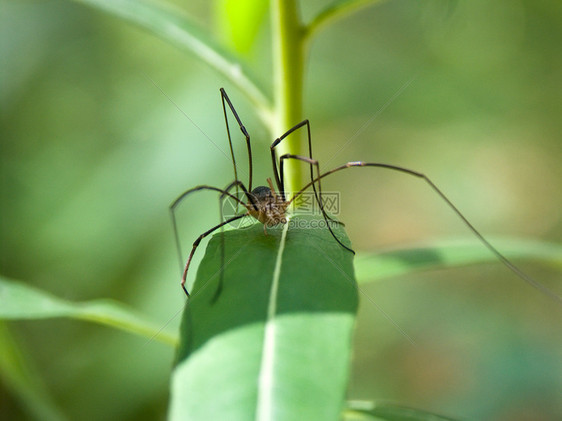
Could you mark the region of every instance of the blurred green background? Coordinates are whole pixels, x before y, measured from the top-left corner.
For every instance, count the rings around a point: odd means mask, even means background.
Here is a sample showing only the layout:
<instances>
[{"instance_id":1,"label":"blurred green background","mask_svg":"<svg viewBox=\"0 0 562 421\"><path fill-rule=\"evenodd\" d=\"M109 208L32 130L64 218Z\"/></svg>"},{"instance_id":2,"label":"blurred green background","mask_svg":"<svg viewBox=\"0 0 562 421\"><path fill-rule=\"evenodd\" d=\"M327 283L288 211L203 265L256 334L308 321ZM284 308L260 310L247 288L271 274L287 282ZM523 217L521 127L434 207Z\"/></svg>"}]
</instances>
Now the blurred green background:
<instances>
[{"instance_id":1,"label":"blurred green background","mask_svg":"<svg viewBox=\"0 0 562 421\"><path fill-rule=\"evenodd\" d=\"M161 324L176 329L184 300L179 284L178 265L167 207L184 189L200 184L223 186L233 179L231 164L221 152L227 145L218 88L225 87L252 136L258 184L271 174L268 144L272 141L241 92L197 60L148 33L95 10L67 1L1 1L1 40L1 273L74 301L109 297L123 302ZM395 0L362 11L323 31L312 44L306 70L305 115L311 121L315 156L326 170L352 159L400 164L427 174L483 233L558 242L562 240L562 144L562 3L550 0L499 0L495 1ZM561 308L496 263L396 278L364 286L348 397L355 399L383 399L465 418L504 420L549 420L562 416ZM10 323L11 330L47 390L67 419L98 420L165 419L173 350L161 344L99 326L67 320ZM425 184L402 175L373 170L351 170L326 180L324 189L342 192L342 217L357 251L373 251L443 238L470 237L470 233ZM186 245L219 220L216 196L203 193L180 211L181 236ZM271 55L266 21L246 59L267 91L271 91ZM210 2L174 2L191 14L202 27L222 38L220 20ZM560 294L560 269L518 260L523 270ZM0 390L0 419L31 419L24 405L4 389ZM319 0L302 2L303 19L308 20L329 2ZM414 346L365 298L366 294L416 342ZM245 156L242 140L237 139L239 157Z\"/></svg>"}]
</instances>

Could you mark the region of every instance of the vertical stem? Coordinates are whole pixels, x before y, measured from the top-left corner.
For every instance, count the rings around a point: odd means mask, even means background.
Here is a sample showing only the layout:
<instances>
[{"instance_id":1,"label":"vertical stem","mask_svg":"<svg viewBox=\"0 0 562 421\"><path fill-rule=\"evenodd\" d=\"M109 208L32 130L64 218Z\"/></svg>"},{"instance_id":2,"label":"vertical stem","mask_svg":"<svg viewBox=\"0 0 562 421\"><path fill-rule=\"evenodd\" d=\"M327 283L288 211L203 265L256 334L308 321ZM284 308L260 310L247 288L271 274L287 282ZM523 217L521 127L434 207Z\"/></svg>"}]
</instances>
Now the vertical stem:
<instances>
[{"instance_id":1,"label":"vertical stem","mask_svg":"<svg viewBox=\"0 0 562 421\"><path fill-rule=\"evenodd\" d=\"M297 4L296 0L271 0L272 33L274 93L274 136L278 137L302 120L303 96L304 49L304 38L305 32L298 15ZM285 173L286 184L286 192L296 192L302 184L302 166L294 160L288 160ZM278 151L279 156L286 153L301 154L302 133L295 133L281 143Z\"/></svg>"}]
</instances>

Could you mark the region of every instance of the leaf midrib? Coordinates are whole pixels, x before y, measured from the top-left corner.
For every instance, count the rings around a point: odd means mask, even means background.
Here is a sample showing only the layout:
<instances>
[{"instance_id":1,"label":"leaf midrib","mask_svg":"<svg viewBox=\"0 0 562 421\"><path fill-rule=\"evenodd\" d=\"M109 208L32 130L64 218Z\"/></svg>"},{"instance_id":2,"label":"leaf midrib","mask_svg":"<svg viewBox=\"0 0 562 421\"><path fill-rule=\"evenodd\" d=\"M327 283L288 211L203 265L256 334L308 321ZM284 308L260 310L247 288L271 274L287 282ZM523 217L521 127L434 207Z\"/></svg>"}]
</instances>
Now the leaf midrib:
<instances>
[{"instance_id":1,"label":"leaf midrib","mask_svg":"<svg viewBox=\"0 0 562 421\"><path fill-rule=\"evenodd\" d=\"M273 380L274 378L273 373L275 346L275 325L274 320L277 309L277 296L281 272L281 268L288 230L289 224L289 217L287 223L284 225L278 251L276 258L268 305L267 316L265 325L263 346L262 351L262 358L259 377L256 413L256 421L271 419Z\"/></svg>"}]
</instances>

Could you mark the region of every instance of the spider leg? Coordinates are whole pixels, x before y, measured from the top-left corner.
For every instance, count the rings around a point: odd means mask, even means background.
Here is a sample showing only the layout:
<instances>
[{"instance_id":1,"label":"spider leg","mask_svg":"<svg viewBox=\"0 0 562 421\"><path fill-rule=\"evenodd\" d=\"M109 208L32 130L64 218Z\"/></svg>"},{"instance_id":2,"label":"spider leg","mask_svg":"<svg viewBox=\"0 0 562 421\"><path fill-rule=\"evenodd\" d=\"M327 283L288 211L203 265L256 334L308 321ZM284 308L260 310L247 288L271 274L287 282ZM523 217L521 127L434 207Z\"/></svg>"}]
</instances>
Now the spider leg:
<instances>
[{"instance_id":1,"label":"spider leg","mask_svg":"<svg viewBox=\"0 0 562 421\"><path fill-rule=\"evenodd\" d=\"M253 167L252 154L251 147L250 136L238 115L229 98L224 88L220 88L221 96L226 127L229 142L230 150L234 168L235 181L238 181L237 169L235 159L229 126L226 108L226 104L227 104L235 118L243 135L245 136L247 146L249 167L249 175L248 190L252 191Z\"/></svg>"},{"instance_id":2,"label":"spider leg","mask_svg":"<svg viewBox=\"0 0 562 421\"><path fill-rule=\"evenodd\" d=\"M286 200L284 186L283 174L281 170L277 168L277 160L275 148L286 138L291 134L302 127L306 126L307 130L307 134L309 153L309 158L312 159L312 154L311 133L309 120L303 120L303 121L294 126L273 142L270 147L272 162L276 183L279 190L281 196L283 200ZM311 181L313 178L313 167L311 163L310 167ZM316 192L315 186L313 186L314 191ZM318 176L321 174L317 174Z\"/></svg>"},{"instance_id":3,"label":"spider leg","mask_svg":"<svg viewBox=\"0 0 562 421\"><path fill-rule=\"evenodd\" d=\"M247 214L243 214L241 215L237 215L226 220L206 231L197 238L193 244L192 249L190 253L182 275L181 286L188 298L190 297L190 295L185 287L186 279L189 267L193 256L196 250L203 238L204 238L219 228L223 227L225 225L243 217Z\"/></svg>"},{"instance_id":4,"label":"spider leg","mask_svg":"<svg viewBox=\"0 0 562 421\"><path fill-rule=\"evenodd\" d=\"M316 181L334 173L348 168L359 167L376 167L404 173L424 180L432 189L464 223L475 236L511 271L530 285L561 304L562 304L562 298L542 284L534 280L511 262L492 245L468 220L440 189L435 185L431 179L424 174L413 170L398 166L388 164L357 161L353 161L332 169L320 175L309 183L296 193L293 196L287 203L290 204L307 189L312 186Z\"/></svg>"},{"instance_id":5,"label":"spider leg","mask_svg":"<svg viewBox=\"0 0 562 421\"><path fill-rule=\"evenodd\" d=\"M344 226L346 225L344 223L334 219L327 214L324 210L324 204L323 204L321 187L320 178L315 179L318 183L318 192L316 191L314 183L312 180L314 180L312 166L315 166L317 171L317 178L320 174L319 164L318 160L297 155L290 154L286 154L280 157L280 165L279 169L281 176L281 180L283 180L284 169L284 165L283 163L284 159L294 159L309 163L311 167L311 184L315 193L315 197L323 214L325 219L328 219L334 223Z\"/></svg>"},{"instance_id":6,"label":"spider leg","mask_svg":"<svg viewBox=\"0 0 562 421\"><path fill-rule=\"evenodd\" d=\"M312 154L312 147L310 123L309 120L304 120L290 129L280 137L274 141L270 148L271 150L274 173L279 190L284 201L286 199L284 185L284 174L282 162L280 157L279 172L277 168L277 161L275 152L275 148L286 138L292 133L302 127L306 126L307 130L307 138L309 155L308 157L311 161L302 160L310 163L310 181L314 180L314 174L313 167L316 162L317 176L320 176L319 166L317 164L318 161L313 159ZM322 201L322 192L320 179L317 179L318 185L318 192L314 182L312 186L317 201L322 209L323 206ZM330 217L329 215L325 214L325 218L327 218L333 222L344 226L345 224ZM285 154L287 157L291 156L296 159L297 155Z\"/></svg>"},{"instance_id":7,"label":"spider leg","mask_svg":"<svg viewBox=\"0 0 562 421\"><path fill-rule=\"evenodd\" d=\"M354 254L356 253L350 248L342 243L337 237L333 231L328 220L333 222L338 223L340 222L335 220L328 216L324 208L324 205L321 199L321 192L319 195L315 190L315 197L318 203L327 227L331 234L334 238L340 245ZM294 159L309 163L311 166L315 166L317 170L318 175L320 175L319 161L301 156L289 154L286 154L280 157L280 173L283 174L284 162L285 159ZM308 186L312 185L313 187L315 181L318 181L319 186L320 186L319 176L316 180L312 179L311 183L308 184ZM289 203L293 201L295 197L289 201ZM319 192L321 191L319 187ZM311 173L312 176L312 170Z\"/></svg>"},{"instance_id":8,"label":"spider leg","mask_svg":"<svg viewBox=\"0 0 562 421\"><path fill-rule=\"evenodd\" d=\"M221 197L229 197L246 208L248 208L246 204L238 198L227 191L216 187L205 185L200 185L184 192L173 201L169 208L175 239L176 247L178 254L180 273L184 272L183 255L181 248L181 244L177 227L177 222L175 212L178 207L188 195L197 191L206 190L215 191L221 193ZM186 279L182 279L182 286L185 290L184 284ZM248 194L248 198L252 196Z\"/></svg>"},{"instance_id":9,"label":"spider leg","mask_svg":"<svg viewBox=\"0 0 562 421\"><path fill-rule=\"evenodd\" d=\"M255 198L253 194L248 191L248 190L242 182L238 180L235 180L226 187L221 195L221 199L223 199L230 194L228 193L231 188L235 186L240 187L253 207L257 207L256 199ZM241 202L238 198L237 204Z\"/></svg>"},{"instance_id":10,"label":"spider leg","mask_svg":"<svg viewBox=\"0 0 562 421\"><path fill-rule=\"evenodd\" d=\"M246 196L251 204L254 208L257 206L254 198L252 194L248 192L246 188L242 182L238 180L235 180L226 187L221 195L219 199L219 207L220 219L222 222L224 217L223 212L223 204L230 190L234 187L241 187ZM213 303L217 300L219 296L222 291L224 283L224 273L222 269L220 272L218 285L214 295L211 301ZM225 236L221 235L221 269L224 264L225 258L225 250L224 237ZM247 212L241 216L245 216L249 214ZM222 232L222 226L221 228L221 234ZM238 207L238 201L237 204Z\"/></svg>"}]
</instances>

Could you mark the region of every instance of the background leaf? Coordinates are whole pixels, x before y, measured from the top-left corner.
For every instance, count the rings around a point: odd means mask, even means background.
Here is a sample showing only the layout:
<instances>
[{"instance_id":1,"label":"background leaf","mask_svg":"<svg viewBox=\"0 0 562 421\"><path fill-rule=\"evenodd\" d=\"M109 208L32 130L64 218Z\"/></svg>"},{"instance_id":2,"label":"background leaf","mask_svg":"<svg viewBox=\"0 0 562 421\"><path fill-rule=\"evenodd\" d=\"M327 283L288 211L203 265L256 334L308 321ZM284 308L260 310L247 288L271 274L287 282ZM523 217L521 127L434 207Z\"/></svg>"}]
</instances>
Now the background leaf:
<instances>
[{"instance_id":1,"label":"background leaf","mask_svg":"<svg viewBox=\"0 0 562 421\"><path fill-rule=\"evenodd\" d=\"M179 352L172 383L171 420L190 419L197 420L221 419L240 420L256 419L285 420L303 419L314 420L338 420L344 403L351 349L351 338L358 298L352 265L352 254L340 246L325 229L313 228L321 220L304 215L293 217L285 239L281 228L268 229L268 235L264 236L262 224L256 224L245 230L227 231L225 235L224 286L214 302L221 273L220 235L215 235L210 242L198 271L193 293L183 317ZM341 228L336 228L337 236L346 236Z\"/></svg>"},{"instance_id":2,"label":"background leaf","mask_svg":"<svg viewBox=\"0 0 562 421\"><path fill-rule=\"evenodd\" d=\"M66 317L95 322L157 340L174 346L177 341L173 334L167 332L137 315L131 310L116 302L109 300L100 300L78 303L63 300L40 290L21 283L0 277L0 318L8 320L37 319L42 319L58 317Z\"/></svg>"},{"instance_id":3,"label":"background leaf","mask_svg":"<svg viewBox=\"0 0 562 421\"><path fill-rule=\"evenodd\" d=\"M391 403L383 402L358 402L352 401L348 403L348 409L346 412L345 421L358 421L362 420L367 421L454 421L454 418L451 418L421 410L407 407Z\"/></svg>"},{"instance_id":4,"label":"background leaf","mask_svg":"<svg viewBox=\"0 0 562 421\"><path fill-rule=\"evenodd\" d=\"M73 0L90 5L97 9L105 11L114 16L139 26L172 43L192 53L199 59L206 63L213 69L241 88L242 92L250 99L258 111L258 115L262 116L267 124L269 109L269 102L266 96L256 84L256 78L251 75L251 71L243 66L240 60L232 55L209 35L194 24L188 16L179 9L163 2L157 2L150 0Z\"/></svg>"},{"instance_id":5,"label":"background leaf","mask_svg":"<svg viewBox=\"0 0 562 421\"><path fill-rule=\"evenodd\" d=\"M215 12L217 23L216 22L217 29L225 43L239 53L246 54L254 44L259 30L264 26L264 22L269 6L269 2L261 0L214 0Z\"/></svg>"},{"instance_id":6,"label":"background leaf","mask_svg":"<svg viewBox=\"0 0 562 421\"><path fill-rule=\"evenodd\" d=\"M357 254L354 264L357 280L360 284L365 282L379 280L395 276L410 274L423 270L440 269L490 262L502 263L483 244L476 239L463 239L465 240L441 241L429 244L421 244L417 247L398 248L391 250L384 250L371 254ZM514 261L521 259L529 259L542 262L555 267L562 267L562 245L519 239L498 239L490 238L491 243L507 258Z\"/></svg>"}]
</instances>

